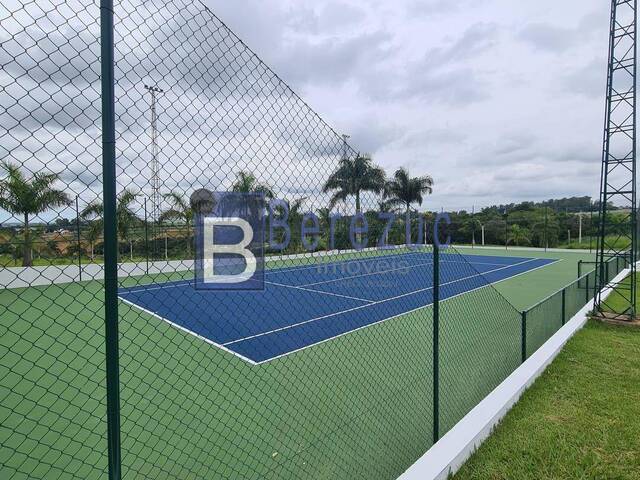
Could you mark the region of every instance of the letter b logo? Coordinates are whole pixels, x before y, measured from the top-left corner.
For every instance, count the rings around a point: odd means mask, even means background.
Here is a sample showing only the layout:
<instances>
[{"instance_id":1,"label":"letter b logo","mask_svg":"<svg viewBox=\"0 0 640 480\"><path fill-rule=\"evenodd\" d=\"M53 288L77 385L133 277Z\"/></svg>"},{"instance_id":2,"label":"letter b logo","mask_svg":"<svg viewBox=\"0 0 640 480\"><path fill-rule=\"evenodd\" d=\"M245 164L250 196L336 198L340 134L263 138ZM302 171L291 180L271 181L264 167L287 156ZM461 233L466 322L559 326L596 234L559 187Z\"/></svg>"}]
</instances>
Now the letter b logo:
<instances>
[{"instance_id":1,"label":"letter b logo","mask_svg":"<svg viewBox=\"0 0 640 480\"><path fill-rule=\"evenodd\" d=\"M197 255L195 264L196 282L196 289L219 290L260 290L264 288L263 268L264 228L262 196L257 194L226 193L214 195L215 205L211 213L199 214L197 218L196 239Z\"/></svg>"}]
</instances>

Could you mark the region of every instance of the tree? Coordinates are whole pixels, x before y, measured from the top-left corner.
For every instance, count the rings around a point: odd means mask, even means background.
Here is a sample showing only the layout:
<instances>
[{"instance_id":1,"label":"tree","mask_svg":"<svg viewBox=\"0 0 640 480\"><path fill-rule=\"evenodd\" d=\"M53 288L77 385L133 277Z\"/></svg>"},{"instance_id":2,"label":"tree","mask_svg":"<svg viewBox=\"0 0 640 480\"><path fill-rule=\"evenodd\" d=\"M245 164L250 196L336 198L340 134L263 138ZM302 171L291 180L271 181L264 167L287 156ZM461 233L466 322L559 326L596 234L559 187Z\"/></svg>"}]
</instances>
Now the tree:
<instances>
[{"instance_id":1,"label":"tree","mask_svg":"<svg viewBox=\"0 0 640 480\"><path fill-rule=\"evenodd\" d=\"M162 195L166 200L170 202L170 208L161 214L159 220L161 223L168 222L181 222L186 226L187 234L187 253L189 257L191 253L191 228L194 217L194 211L189 204L177 191Z\"/></svg>"},{"instance_id":2,"label":"tree","mask_svg":"<svg viewBox=\"0 0 640 480\"><path fill-rule=\"evenodd\" d=\"M97 242L102 234L103 230L103 222L100 220L90 222L89 227L84 233L84 237L90 246L90 258L93 262L95 258L95 246Z\"/></svg>"},{"instance_id":3,"label":"tree","mask_svg":"<svg viewBox=\"0 0 640 480\"><path fill-rule=\"evenodd\" d=\"M528 229L517 225L512 225L509 230L508 241L511 244L518 246L525 246L530 244L530 233Z\"/></svg>"},{"instance_id":4,"label":"tree","mask_svg":"<svg viewBox=\"0 0 640 480\"><path fill-rule=\"evenodd\" d=\"M116 209L117 232L121 240L129 243L130 251L130 259L133 260L133 248L132 231L140 221L133 211L131 205L139 195L130 189L126 189L118 195ZM104 206L102 202L96 200L88 205L81 213L82 219L92 219L93 222L100 222L98 228L102 231L103 224Z\"/></svg>"},{"instance_id":5,"label":"tree","mask_svg":"<svg viewBox=\"0 0 640 480\"><path fill-rule=\"evenodd\" d=\"M359 155L354 158L343 158L340 162L337 169L331 174L323 187L323 193L333 192L329 207L331 210L339 201L344 201L351 196L355 196L356 208L356 212L361 214L361 193L367 191L378 193L382 192L384 188L386 180L386 175L383 169L374 164L370 156L363 156Z\"/></svg>"},{"instance_id":6,"label":"tree","mask_svg":"<svg viewBox=\"0 0 640 480\"><path fill-rule=\"evenodd\" d=\"M12 214L23 216L24 237L23 254L23 266L28 267L32 266L32 239L30 225L30 218L45 212L53 208L70 205L71 201L67 194L61 190L56 189L54 185L59 179L59 174L36 172L32 178L28 178L23 174L18 166L9 162L3 161L0 166L6 175L4 179L0 180L0 207Z\"/></svg>"},{"instance_id":7,"label":"tree","mask_svg":"<svg viewBox=\"0 0 640 480\"><path fill-rule=\"evenodd\" d=\"M410 177L409 173L405 168L401 168L396 171L392 180L386 182L384 190L385 197L389 206L403 206L408 214L413 203L423 204L423 195L428 195L432 193L433 189L433 178L427 175L422 177Z\"/></svg>"},{"instance_id":8,"label":"tree","mask_svg":"<svg viewBox=\"0 0 640 480\"><path fill-rule=\"evenodd\" d=\"M267 198L274 198L275 196L273 189L268 184L259 182L257 178L253 173L244 171L239 171L236 177L236 180L233 184L231 190L238 193L262 193Z\"/></svg>"}]
</instances>

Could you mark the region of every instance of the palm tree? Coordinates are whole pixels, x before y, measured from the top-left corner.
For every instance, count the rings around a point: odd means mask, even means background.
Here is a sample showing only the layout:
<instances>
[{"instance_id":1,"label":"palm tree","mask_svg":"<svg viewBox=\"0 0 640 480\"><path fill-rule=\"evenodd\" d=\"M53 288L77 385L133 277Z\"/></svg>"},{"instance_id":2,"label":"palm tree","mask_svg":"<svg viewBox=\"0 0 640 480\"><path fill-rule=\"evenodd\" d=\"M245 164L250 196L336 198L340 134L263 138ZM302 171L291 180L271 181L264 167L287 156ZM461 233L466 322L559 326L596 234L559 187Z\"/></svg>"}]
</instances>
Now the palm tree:
<instances>
[{"instance_id":1,"label":"palm tree","mask_svg":"<svg viewBox=\"0 0 640 480\"><path fill-rule=\"evenodd\" d=\"M132 230L140 221L133 211L131 205L139 195L130 189L126 189L118 195L116 210L117 227L118 235L123 242L128 242L130 249L130 259L133 260L133 249ZM104 204L97 200L88 205L81 213L82 219L93 219L93 222L100 222L99 225L103 225Z\"/></svg>"},{"instance_id":2,"label":"palm tree","mask_svg":"<svg viewBox=\"0 0 640 480\"><path fill-rule=\"evenodd\" d=\"M394 178L386 183L384 190L384 196L387 200L389 206L403 206L409 215L411 206L414 203L423 204L423 195L428 195L432 193L433 189L433 181L432 177L427 175L422 177L410 177L409 173L405 168L400 168L394 173Z\"/></svg>"},{"instance_id":3,"label":"palm tree","mask_svg":"<svg viewBox=\"0 0 640 480\"><path fill-rule=\"evenodd\" d=\"M191 227L194 217L194 211L189 204L181 195L176 192L173 192L162 195L166 200L170 202L171 207L160 215L159 222L181 222L186 226L187 234L187 252L190 257L191 250Z\"/></svg>"},{"instance_id":4,"label":"palm tree","mask_svg":"<svg viewBox=\"0 0 640 480\"><path fill-rule=\"evenodd\" d=\"M275 196L273 189L268 184L259 182L257 178L253 173L244 171L239 171L237 175L236 179L231 188L232 192L245 193L261 193L267 198L274 198Z\"/></svg>"},{"instance_id":5,"label":"palm tree","mask_svg":"<svg viewBox=\"0 0 640 480\"><path fill-rule=\"evenodd\" d=\"M334 192L329 205L330 210L340 201L344 201L351 196L355 196L356 208L356 212L361 214L361 193L365 191L380 193L384 188L386 177L384 170L373 163L371 157L366 155L359 155L354 158L343 158L340 162L337 169L330 175L323 188L323 193Z\"/></svg>"},{"instance_id":6,"label":"palm tree","mask_svg":"<svg viewBox=\"0 0 640 480\"><path fill-rule=\"evenodd\" d=\"M72 202L66 193L54 187L55 182L59 180L59 175L51 173L35 173L32 178L26 178L18 166L9 162L3 161L0 166L7 176L0 181L0 207L13 215L22 215L24 231L23 266L28 267L32 266L32 243L31 232L29 223L30 217L38 215L56 207L68 206Z\"/></svg>"},{"instance_id":7,"label":"palm tree","mask_svg":"<svg viewBox=\"0 0 640 480\"><path fill-rule=\"evenodd\" d=\"M84 234L85 239L89 243L90 247L90 258L92 262L95 260L95 246L97 242L102 234L103 230L103 222L100 220L97 220L90 222L89 227Z\"/></svg>"},{"instance_id":8,"label":"palm tree","mask_svg":"<svg viewBox=\"0 0 640 480\"><path fill-rule=\"evenodd\" d=\"M530 244L530 233L528 229L524 227L517 225L511 225L508 238L508 242L517 246L525 246Z\"/></svg>"}]
</instances>

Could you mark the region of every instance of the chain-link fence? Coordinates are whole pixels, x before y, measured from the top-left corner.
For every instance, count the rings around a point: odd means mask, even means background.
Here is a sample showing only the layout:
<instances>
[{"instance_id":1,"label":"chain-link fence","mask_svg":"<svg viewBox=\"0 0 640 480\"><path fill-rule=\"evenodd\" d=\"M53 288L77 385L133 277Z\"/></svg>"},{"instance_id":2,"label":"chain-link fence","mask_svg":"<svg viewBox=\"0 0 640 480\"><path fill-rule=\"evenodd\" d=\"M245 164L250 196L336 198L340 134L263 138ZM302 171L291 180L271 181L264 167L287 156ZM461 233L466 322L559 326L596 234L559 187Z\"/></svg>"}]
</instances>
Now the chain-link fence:
<instances>
[{"instance_id":1,"label":"chain-link fence","mask_svg":"<svg viewBox=\"0 0 640 480\"><path fill-rule=\"evenodd\" d=\"M108 52L110 11L98 2L63 1L9 2L0 5L0 156L2 160L0 251L0 378L0 478L105 478L179 478L336 478L395 479L523 361L538 346L589 299L589 288L574 284L523 317L491 284L545 264L510 257L487 259L433 247L433 216L391 221L378 213L384 172L345 141L199 1L116 0L112 63L115 113L115 178L102 174L108 170L108 132L103 127L109 108ZM257 292L205 292L194 289L199 191L259 192L266 200L283 199L278 208L267 209L267 224L288 220L290 242L279 226L265 243L265 288ZM119 307L117 317L105 316L105 304ZM353 235L354 218L369 228ZM366 236L369 248L352 248ZM391 248L375 248L378 238ZM557 316L561 294L564 316ZM105 348L111 369L105 373Z\"/></svg>"},{"instance_id":2,"label":"chain-link fence","mask_svg":"<svg viewBox=\"0 0 640 480\"><path fill-rule=\"evenodd\" d=\"M450 212L451 223L447 228L455 245L481 246L530 247L544 249L557 248L595 251L597 242L597 207L588 197L572 199L572 208L555 205L553 201L537 203L527 202L505 206L486 207L477 212L472 209ZM613 211L609 215L614 218L625 213Z\"/></svg>"}]
</instances>

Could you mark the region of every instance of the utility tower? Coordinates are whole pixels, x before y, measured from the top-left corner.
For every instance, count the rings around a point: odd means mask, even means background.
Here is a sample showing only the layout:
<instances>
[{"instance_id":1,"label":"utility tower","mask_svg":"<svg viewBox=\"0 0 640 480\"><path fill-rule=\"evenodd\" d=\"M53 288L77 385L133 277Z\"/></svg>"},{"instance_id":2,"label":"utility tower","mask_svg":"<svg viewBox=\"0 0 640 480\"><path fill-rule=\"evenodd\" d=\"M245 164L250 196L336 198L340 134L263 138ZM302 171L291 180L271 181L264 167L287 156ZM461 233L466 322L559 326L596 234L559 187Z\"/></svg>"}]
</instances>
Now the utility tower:
<instances>
[{"instance_id":1,"label":"utility tower","mask_svg":"<svg viewBox=\"0 0 640 480\"><path fill-rule=\"evenodd\" d=\"M151 96L151 151L152 155L151 164L151 180L150 180L152 192L152 205L151 218L153 225L153 234L155 239L156 230L160 214L161 199L160 188L160 177L159 154L157 114L157 94L165 91L157 86L144 85L145 89L150 92Z\"/></svg>"},{"instance_id":2,"label":"utility tower","mask_svg":"<svg viewBox=\"0 0 640 480\"><path fill-rule=\"evenodd\" d=\"M637 0L611 0L611 12L607 88L599 210L598 246L596 263L595 308L597 312L603 313L611 309L600 290L606 287L616 287L623 300L624 306L615 310L617 317L627 319L635 318L636 310L637 214L636 183L636 98L637 46L636 28L637 22ZM631 270L631 281L623 283L612 282L615 264L628 266ZM612 211L611 206L619 207Z\"/></svg>"}]
</instances>

